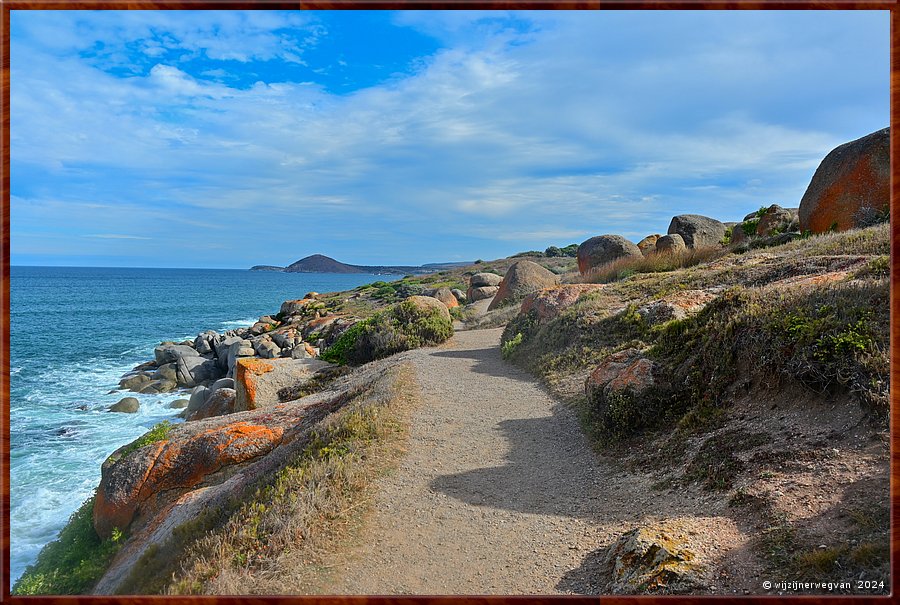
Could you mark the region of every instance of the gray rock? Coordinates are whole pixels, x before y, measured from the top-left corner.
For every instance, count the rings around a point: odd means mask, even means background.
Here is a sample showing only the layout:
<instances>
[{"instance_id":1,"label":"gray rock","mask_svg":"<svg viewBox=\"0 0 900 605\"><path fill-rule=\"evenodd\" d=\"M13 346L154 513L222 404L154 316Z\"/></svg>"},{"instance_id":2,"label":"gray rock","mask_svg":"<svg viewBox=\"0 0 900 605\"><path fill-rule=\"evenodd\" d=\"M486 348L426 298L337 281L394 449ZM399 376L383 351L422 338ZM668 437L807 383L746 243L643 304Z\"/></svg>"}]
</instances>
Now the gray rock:
<instances>
[{"instance_id":1,"label":"gray rock","mask_svg":"<svg viewBox=\"0 0 900 605\"><path fill-rule=\"evenodd\" d=\"M733 246L740 245L749 241L751 237L744 231L744 223L739 223L733 228L730 243Z\"/></svg>"},{"instance_id":2,"label":"gray rock","mask_svg":"<svg viewBox=\"0 0 900 605\"><path fill-rule=\"evenodd\" d=\"M138 399L131 397L126 397L110 407L108 411L112 412L129 413L134 413L138 412L140 405Z\"/></svg>"},{"instance_id":3,"label":"gray rock","mask_svg":"<svg viewBox=\"0 0 900 605\"><path fill-rule=\"evenodd\" d=\"M488 310L492 310L501 306L519 301L530 293L559 283L559 277L540 265L531 261L524 260L515 262L511 265L503 279L496 294L490 304Z\"/></svg>"},{"instance_id":4,"label":"gray rock","mask_svg":"<svg viewBox=\"0 0 900 605\"><path fill-rule=\"evenodd\" d=\"M144 394L152 394L169 392L176 389L178 386L176 382L168 380L157 380L151 382L140 389L138 392Z\"/></svg>"},{"instance_id":5,"label":"gray rock","mask_svg":"<svg viewBox=\"0 0 900 605\"><path fill-rule=\"evenodd\" d=\"M214 349L213 346L214 340L207 331L197 336L194 341L194 349L201 355L209 355L214 353Z\"/></svg>"},{"instance_id":6,"label":"gray rock","mask_svg":"<svg viewBox=\"0 0 900 605\"><path fill-rule=\"evenodd\" d=\"M140 372L139 374L127 375L120 380L119 385L120 388L134 391L138 391L151 381L151 377L146 374Z\"/></svg>"},{"instance_id":7,"label":"gray rock","mask_svg":"<svg viewBox=\"0 0 900 605\"><path fill-rule=\"evenodd\" d=\"M236 396L235 411L249 410L279 404L278 391L286 387L300 385L307 381L317 372L323 369L333 367L330 363L316 359L290 359L283 358L262 361L258 360L241 360L236 367ZM446 308L441 303L429 298L436 305L447 312ZM266 370L258 374L260 365Z\"/></svg>"},{"instance_id":8,"label":"gray rock","mask_svg":"<svg viewBox=\"0 0 900 605\"><path fill-rule=\"evenodd\" d=\"M497 286L481 286L479 287L469 288L467 294L467 299L470 304L477 301L487 299L495 296L500 287Z\"/></svg>"},{"instance_id":9,"label":"gray rock","mask_svg":"<svg viewBox=\"0 0 900 605\"><path fill-rule=\"evenodd\" d=\"M307 359L312 357L306 349L305 344L300 344L290 349L288 356L293 359Z\"/></svg>"},{"instance_id":10,"label":"gray rock","mask_svg":"<svg viewBox=\"0 0 900 605\"><path fill-rule=\"evenodd\" d=\"M694 214L686 214L673 217L667 232L669 234L680 234L686 246L692 248L719 246L725 234L725 225L721 222L712 218Z\"/></svg>"},{"instance_id":11,"label":"gray rock","mask_svg":"<svg viewBox=\"0 0 900 605\"><path fill-rule=\"evenodd\" d=\"M185 417L187 421L195 421L210 417L233 413L235 409L236 393L234 389L228 388L221 388L211 394L200 408L186 414Z\"/></svg>"},{"instance_id":12,"label":"gray rock","mask_svg":"<svg viewBox=\"0 0 900 605\"><path fill-rule=\"evenodd\" d=\"M462 290L454 288L450 291L460 304L466 304L467 300L466 294Z\"/></svg>"},{"instance_id":13,"label":"gray rock","mask_svg":"<svg viewBox=\"0 0 900 605\"><path fill-rule=\"evenodd\" d=\"M176 362L179 357L192 357L199 356L199 353L192 347L180 344L164 344L154 348L154 353L157 364L161 366L168 363Z\"/></svg>"},{"instance_id":14,"label":"gray rock","mask_svg":"<svg viewBox=\"0 0 900 605\"><path fill-rule=\"evenodd\" d=\"M221 340L217 340L214 345L218 365L221 370L226 371L233 365L229 357L230 348L234 343L241 342L242 338L234 335L230 335Z\"/></svg>"},{"instance_id":15,"label":"gray rock","mask_svg":"<svg viewBox=\"0 0 900 605\"><path fill-rule=\"evenodd\" d=\"M153 379L158 380L170 380L177 381L177 374L176 370L177 362L171 362L160 366L152 376Z\"/></svg>"},{"instance_id":16,"label":"gray rock","mask_svg":"<svg viewBox=\"0 0 900 605\"><path fill-rule=\"evenodd\" d=\"M656 249L658 253L672 253L687 249L683 237L677 234L669 234L671 235L666 235L659 238L656 243Z\"/></svg>"},{"instance_id":17,"label":"gray rock","mask_svg":"<svg viewBox=\"0 0 900 605\"><path fill-rule=\"evenodd\" d=\"M196 386L191 392L188 405L185 410L185 416L186 416L201 408L204 404L206 400L213 391L209 388L204 386Z\"/></svg>"},{"instance_id":18,"label":"gray rock","mask_svg":"<svg viewBox=\"0 0 900 605\"><path fill-rule=\"evenodd\" d=\"M605 265L621 258L635 257L639 258L643 256L639 246L619 235L601 235L590 238L579 245L577 252L578 271L583 275L598 267Z\"/></svg>"},{"instance_id":19,"label":"gray rock","mask_svg":"<svg viewBox=\"0 0 900 605\"><path fill-rule=\"evenodd\" d=\"M272 359L281 356L281 348L270 339L262 339L253 346L256 354L265 359Z\"/></svg>"},{"instance_id":20,"label":"gray rock","mask_svg":"<svg viewBox=\"0 0 900 605\"><path fill-rule=\"evenodd\" d=\"M215 362L201 357L183 357L178 359L176 366L176 381L179 386L188 387L192 387L202 382L220 377L220 372Z\"/></svg>"},{"instance_id":21,"label":"gray rock","mask_svg":"<svg viewBox=\"0 0 900 605\"><path fill-rule=\"evenodd\" d=\"M186 408L190 404L188 399L181 398L175 400L170 403L168 407L171 409L182 409Z\"/></svg>"},{"instance_id":22,"label":"gray rock","mask_svg":"<svg viewBox=\"0 0 900 605\"><path fill-rule=\"evenodd\" d=\"M499 286L503 279L503 277L494 273L483 272L481 273L477 273L471 276L469 284L471 288L475 288L487 286Z\"/></svg>"}]
</instances>

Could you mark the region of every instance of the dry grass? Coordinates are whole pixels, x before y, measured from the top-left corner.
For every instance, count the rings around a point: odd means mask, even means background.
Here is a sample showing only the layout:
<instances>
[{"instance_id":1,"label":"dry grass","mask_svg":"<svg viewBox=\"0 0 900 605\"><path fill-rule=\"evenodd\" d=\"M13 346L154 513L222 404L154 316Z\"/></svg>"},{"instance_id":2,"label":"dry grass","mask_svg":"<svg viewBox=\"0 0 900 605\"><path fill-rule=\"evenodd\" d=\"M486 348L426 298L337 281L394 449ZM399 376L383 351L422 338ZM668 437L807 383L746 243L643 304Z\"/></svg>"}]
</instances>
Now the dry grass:
<instances>
[{"instance_id":1,"label":"dry grass","mask_svg":"<svg viewBox=\"0 0 900 605\"><path fill-rule=\"evenodd\" d=\"M723 247L710 247L695 249L687 249L671 253L660 253L652 252L646 256L638 257L622 258L593 269L579 279L580 283L608 283L620 280L638 273L658 273L672 271L710 262L728 254L729 250Z\"/></svg>"},{"instance_id":2,"label":"dry grass","mask_svg":"<svg viewBox=\"0 0 900 605\"><path fill-rule=\"evenodd\" d=\"M315 593L329 580L325 557L353 536L370 504L373 480L392 466L405 442L406 416L416 398L417 387L409 367L390 368L364 392L319 425L309 437L304 448L282 468L242 495L237 495L227 510L214 511L176 530L180 547L149 551L135 569L132 578L143 577L163 583L130 586L131 591L170 594L258 594Z\"/></svg>"}]
</instances>

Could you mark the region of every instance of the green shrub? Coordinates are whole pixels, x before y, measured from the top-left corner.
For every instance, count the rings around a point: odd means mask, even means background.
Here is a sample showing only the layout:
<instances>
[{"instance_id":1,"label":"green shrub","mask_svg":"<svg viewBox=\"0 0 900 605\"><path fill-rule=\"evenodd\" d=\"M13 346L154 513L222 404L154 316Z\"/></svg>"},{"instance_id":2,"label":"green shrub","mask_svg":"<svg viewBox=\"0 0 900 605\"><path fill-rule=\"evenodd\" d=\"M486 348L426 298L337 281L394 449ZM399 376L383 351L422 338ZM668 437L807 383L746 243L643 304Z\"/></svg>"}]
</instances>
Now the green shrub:
<instances>
[{"instance_id":1,"label":"green shrub","mask_svg":"<svg viewBox=\"0 0 900 605\"><path fill-rule=\"evenodd\" d=\"M83 594L89 591L105 572L111 560L124 542L124 536L117 530L113 530L113 536L107 540L101 540L94 530L92 515L95 497L92 496L73 514L57 539L47 544L41 551L35 563L27 568L11 590L13 595Z\"/></svg>"},{"instance_id":2,"label":"green shrub","mask_svg":"<svg viewBox=\"0 0 900 605\"><path fill-rule=\"evenodd\" d=\"M502 343L501 348L501 354L504 359L509 359L512 355L517 347L523 342L523 334L519 331L514 337Z\"/></svg>"},{"instance_id":3,"label":"green shrub","mask_svg":"<svg viewBox=\"0 0 900 605\"><path fill-rule=\"evenodd\" d=\"M727 226L725 232L725 233L720 243L724 246L726 246L730 244L734 226Z\"/></svg>"},{"instance_id":4,"label":"green shrub","mask_svg":"<svg viewBox=\"0 0 900 605\"><path fill-rule=\"evenodd\" d=\"M752 237L756 235L757 227L759 223L759 218L754 219L750 219L745 221L740 225L743 231L747 236Z\"/></svg>"},{"instance_id":5,"label":"green shrub","mask_svg":"<svg viewBox=\"0 0 900 605\"><path fill-rule=\"evenodd\" d=\"M335 343L321 354L322 358L333 363L358 365L386 357L395 353L442 342L448 339L453 333L452 323L437 309L422 309L409 301L404 301L374 315L366 321L359 322L342 334Z\"/></svg>"}]
</instances>

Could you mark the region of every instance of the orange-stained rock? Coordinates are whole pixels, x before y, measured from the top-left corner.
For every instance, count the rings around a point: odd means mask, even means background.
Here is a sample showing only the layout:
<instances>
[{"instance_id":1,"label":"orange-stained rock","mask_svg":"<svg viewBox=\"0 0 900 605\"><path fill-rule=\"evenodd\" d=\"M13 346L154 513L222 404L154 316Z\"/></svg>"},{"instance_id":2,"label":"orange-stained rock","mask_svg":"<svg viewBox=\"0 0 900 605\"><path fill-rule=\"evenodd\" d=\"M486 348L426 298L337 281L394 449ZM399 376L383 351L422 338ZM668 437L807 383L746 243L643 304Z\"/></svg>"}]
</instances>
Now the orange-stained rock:
<instances>
[{"instance_id":1,"label":"orange-stained rock","mask_svg":"<svg viewBox=\"0 0 900 605\"><path fill-rule=\"evenodd\" d=\"M239 358L235 366L235 386L236 396L234 407L235 411L251 410L279 403L278 391L284 388L296 386L309 379L317 372L333 365L318 359L302 359L282 358L262 360L257 358Z\"/></svg>"},{"instance_id":2,"label":"orange-stained rock","mask_svg":"<svg viewBox=\"0 0 900 605\"><path fill-rule=\"evenodd\" d=\"M777 289L790 288L800 288L814 286L820 286L828 284L847 280L851 275L851 271L835 271L813 275L808 275L794 276L766 284L764 287Z\"/></svg>"},{"instance_id":3,"label":"orange-stained rock","mask_svg":"<svg viewBox=\"0 0 900 605\"><path fill-rule=\"evenodd\" d=\"M500 284L498 290L489 306L489 311L511 302L517 302L530 293L559 283L559 277L539 264L525 260L512 263Z\"/></svg>"},{"instance_id":4,"label":"orange-stained rock","mask_svg":"<svg viewBox=\"0 0 900 605\"><path fill-rule=\"evenodd\" d=\"M640 351L632 348L608 356L598 365L585 381L585 392L588 398L597 408L600 413L604 413L607 398L611 393L626 391L636 395L640 395L657 384L656 377L657 367L652 361L644 357Z\"/></svg>"},{"instance_id":5,"label":"orange-stained rock","mask_svg":"<svg viewBox=\"0 0 900 605\"><path fill-rule=\"evenodd\" d=\"M833 227L840 231L863 226L871 219L870 215L887 210L890 200L890 129L886 128L835 148L825 157L816 171L801 201L799 211L800 229L820 233L828 231Z\"/></svg>"},{"instance_id":6,"label":"orange-stained rock","mask_svg":"<svg viewBox=\"0 0 900 605\"><path fill-rule=\"evenodd\" d=\"M162 505L157 497L171 490L189 488L199 484L209 475L225 467L249 460L266 453L280 443L284 430L280 427L268 427L240 421L220 427L205 430L177 439L172 438L149 445L127 454L118 460L112 457L104 464L93 512L94 528L102 538L110 537L113 528L127 529L136 515L152 513Z\"/></svg>"},{"instance_id":7,"label":"orange-stained rock","mask_svg":"<svg viewBox=\"0 0 900 605\"><path fill-rule=\"evenodd\" d=\"M641 392L655 384L653 373L655 366L651 360L644 358L640 358L625 366L606 386L607 392L618 391L629 389L635 392Z\"/></svg>"},{"instance_id":8,"label":"orange-stained rock","mask_svg":"<svg viewBox=\"0 0 900 605\"><path fill-rule=\"evenodd\" d=\"M540 321L547 321L556 317L564 310L574 304L582 294L604 288L605 284L564 284L566 285L552 286L529 294L524 298L521 309L521 314L534 310Z\"/></svg>"},{"instance_id":9,"label":"orange-stained rock","mask_svg":"<svg viewBox=\"0 0 900 605\"><path fill-rule=\"evenodd\" d=\"M606 357L601 362L592 372L586 380L585 385L586 394L590 397L595 392L603 389L640 355L640 351L636 349L630 348L613 354Z\"/></svg>"},{"instance_id":10,"label":"orange-stained rock","mask_svg":"<svg viewBox=\"0 0 900 605\"><path fill-rule=\"evenodd\" d=\"M638 248L644 256L656 251L656 242L662 236L659 234L653 234L647 236L637 243Z\"/></svg>"},{"instance_id":11,"label":"orange-stained rock","mask_svg":"<svg viewBox=\"0 0 900 605\"><path fill-rule=\"evenodd\" d=\"M442 302L448 309L451 308L458 307L459 303L455 296L452 293L449 288L443 287L435 290L430 296Z\"/></svg>"}]
</instances>

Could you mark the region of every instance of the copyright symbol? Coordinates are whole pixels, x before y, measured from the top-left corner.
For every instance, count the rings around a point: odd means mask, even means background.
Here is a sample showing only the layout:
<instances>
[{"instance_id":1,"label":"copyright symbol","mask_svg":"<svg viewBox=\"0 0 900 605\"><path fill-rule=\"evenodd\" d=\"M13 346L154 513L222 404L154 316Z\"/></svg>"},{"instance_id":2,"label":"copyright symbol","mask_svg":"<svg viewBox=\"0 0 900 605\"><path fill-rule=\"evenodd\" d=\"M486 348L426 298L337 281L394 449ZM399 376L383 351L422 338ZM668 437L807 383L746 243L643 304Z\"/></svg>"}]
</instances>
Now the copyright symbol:
<instances>
[{"instance_id":1,"label":"copyright symbol","mask_svg":"<svg viewBox=\"0 0 900 605\"><path fill-rule=\"evenodd\" d=\"M764 581L763 584L763 588L767 590L771 588L771 582L767 581Z\"/></svg>"}]
</instances>

